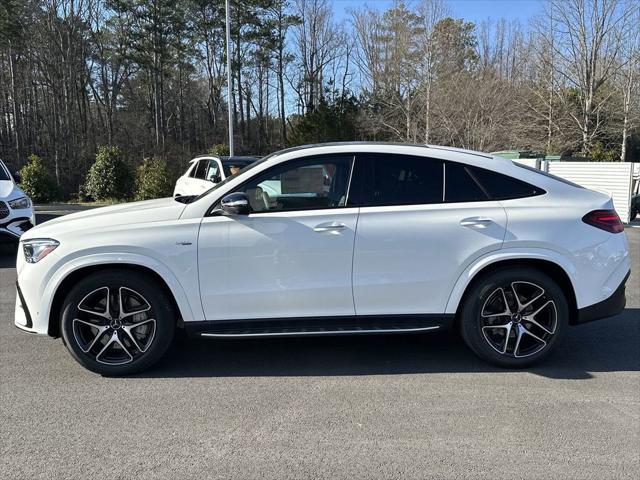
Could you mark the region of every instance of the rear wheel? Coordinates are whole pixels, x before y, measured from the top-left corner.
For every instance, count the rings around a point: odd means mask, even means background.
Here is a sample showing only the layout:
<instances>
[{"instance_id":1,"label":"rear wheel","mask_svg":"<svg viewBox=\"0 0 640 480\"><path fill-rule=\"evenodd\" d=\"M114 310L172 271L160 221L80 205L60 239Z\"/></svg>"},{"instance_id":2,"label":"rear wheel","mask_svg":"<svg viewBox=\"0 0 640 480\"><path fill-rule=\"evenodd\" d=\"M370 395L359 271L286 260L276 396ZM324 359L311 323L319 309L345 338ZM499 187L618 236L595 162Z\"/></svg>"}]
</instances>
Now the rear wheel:
<instances>
[{"instance_id":1,"label":"rear wheel","mask_svg":"<svg viewBox=\"0 0 640 480\"><path fill-rule=\"evenodd\" d=\"M111 270L95 273L87 277L71 290L64 302L61 323L61 329L64 342L73 357L87 369L105 375L121 375L135 373L150 367L165 353L173 338L175 327L174 314L171 304L153 279L137 272Z\"/></svg>"},{"instance_id":2,"label":"rear wheel","mask_svg":"<svg viewBox=\"0 0 640 480\"><path fill-rule=\"evenodd\" d=\"M560 341L567 327L569 311L566 298L562 290L550 277L533 269L521 268L506 268L483 277L477 281L466 295L461 314L461 329L463 338L471 349L484 360L503 367L525 367L540 361L550 353Z\"/></svg>"}]
</instances>

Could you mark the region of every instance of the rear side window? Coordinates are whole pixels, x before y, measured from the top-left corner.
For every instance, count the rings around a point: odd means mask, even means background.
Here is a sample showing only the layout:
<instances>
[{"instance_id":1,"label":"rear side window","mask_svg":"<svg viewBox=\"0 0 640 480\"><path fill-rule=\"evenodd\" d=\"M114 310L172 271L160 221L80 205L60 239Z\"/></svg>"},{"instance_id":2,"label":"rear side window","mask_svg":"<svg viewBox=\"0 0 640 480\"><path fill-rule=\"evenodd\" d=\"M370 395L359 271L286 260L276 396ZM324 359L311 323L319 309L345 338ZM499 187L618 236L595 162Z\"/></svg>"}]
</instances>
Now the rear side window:
<instances>
[{"instance_id":1,"label":"rear side window","mask_svg":"<svg viewBox=\"0 0 640 480\"><path fill-rule=\"evenodd\" d=\"M472 176L469 166L462 164L450 162L445 162L445 201L449 203L486 201L489 200L489 196Z\"/></svg>"},{"instance_id":2,"label":"rear side window","mask_svg":"<svg viewBox=\"0 0 640 480\"><path fill-rule=\"evenodd\" d=\"M443 199L443 161L429 158L394 154L362 154L357 157L357 165L354 171L349 198L349 205L376 206L385 206L442 203Z\"/></svg>"},{"instance_id":3,"label":"rear side window","mask_svg":"<svg viewBox=\"0 0 640 480\"><path fill-rule=\"evenodd\" d=\"M547 192L540 188L506 175L476 167L466 167L469 173L479 185L489 196L492 200L503 200L520 198L541 195Z\"/></svg>"}]
</instances>

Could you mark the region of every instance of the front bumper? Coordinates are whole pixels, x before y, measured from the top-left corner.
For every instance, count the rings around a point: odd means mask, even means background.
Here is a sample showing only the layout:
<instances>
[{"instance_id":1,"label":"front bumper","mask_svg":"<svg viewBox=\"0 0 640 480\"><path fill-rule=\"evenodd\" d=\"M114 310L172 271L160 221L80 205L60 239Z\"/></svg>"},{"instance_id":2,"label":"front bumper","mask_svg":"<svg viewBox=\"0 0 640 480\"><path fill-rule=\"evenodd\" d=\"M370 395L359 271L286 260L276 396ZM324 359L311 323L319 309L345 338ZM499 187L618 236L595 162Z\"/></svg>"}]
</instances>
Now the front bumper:
<instances>
[{"instance_id":1,"label":"front bumper","mask_svg":"<svg viewBox=\"0 0 640 480\"><path fill-rule=\"evenodd\" d=\"M17 242L22 234L35 226L31 217L16 217L8 220L0 220L0 241L10 241Z\"/></svg>"},{"instance_id":2,"label":"front bumper","mask_svg":"<svg viewBox=\"0 0 640 480\"><path fill-rule=\"evenodd\" d=\"M630 270L624 278L618 287L611 296L604 300L590 306L578 309L578 314L574 324L581 324L614 316L622 312L626 305L625 286L630 274Z\"/></svg>"}]
</instances>

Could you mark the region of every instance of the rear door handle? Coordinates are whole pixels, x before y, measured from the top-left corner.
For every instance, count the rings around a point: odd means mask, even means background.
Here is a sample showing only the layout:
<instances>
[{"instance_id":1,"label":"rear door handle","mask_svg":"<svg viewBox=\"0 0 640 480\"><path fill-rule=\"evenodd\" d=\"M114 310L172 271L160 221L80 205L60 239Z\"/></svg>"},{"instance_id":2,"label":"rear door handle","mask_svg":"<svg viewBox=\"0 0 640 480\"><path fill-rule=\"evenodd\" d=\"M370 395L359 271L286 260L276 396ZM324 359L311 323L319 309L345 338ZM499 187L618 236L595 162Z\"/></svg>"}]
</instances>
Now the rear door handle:
<instances>
[{"instance_id":1,"label":"rear door handle","mask_svg":"<svg viewBox=\"0 0 640 480\"><path fill-rule=\"evenodd\" d=\"M492 219L487 217L470 217L464 219L460 221L460 225L465 227L480 228L485 228L494 223Z\"/></svg>"},{"instance_id":2,"label":"rear door handle","mask_svg":"<svg viewBox=\"0 0 640 480\"><path fill-rule=\"evenodd\" d=\"M325 222L327 223L322 223L314 227L314 231L319 233L326 232L340 231L345 229L346 225L342 223L334 222Z\"/></svg>"}]
</instances>

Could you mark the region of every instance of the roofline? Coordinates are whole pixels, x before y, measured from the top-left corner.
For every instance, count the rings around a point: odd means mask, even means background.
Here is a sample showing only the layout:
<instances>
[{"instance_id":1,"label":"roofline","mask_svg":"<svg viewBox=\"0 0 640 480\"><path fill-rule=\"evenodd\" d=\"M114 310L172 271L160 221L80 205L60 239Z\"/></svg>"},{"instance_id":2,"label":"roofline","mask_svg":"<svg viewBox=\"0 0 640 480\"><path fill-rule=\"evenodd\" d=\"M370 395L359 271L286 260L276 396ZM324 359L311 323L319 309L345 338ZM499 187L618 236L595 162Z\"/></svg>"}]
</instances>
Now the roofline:
<instances>
[{"instance_id":1,"label":"roofline","mask_svg":"<svg viewBox=\"0 0 640 480\"><path fill-rule=\"evenodd\" d=\"M310 149L328 147L366 146L385 146L408 147L418 147L428 149L446 151L471 155L489 159L495 158L491 154L458 148L454 147L412 143L396 142L357 141L349 141L345 142L332 142L313 144L302 145L279 150L268 156L273 156Z\"/></svg>"}]
</instances>

